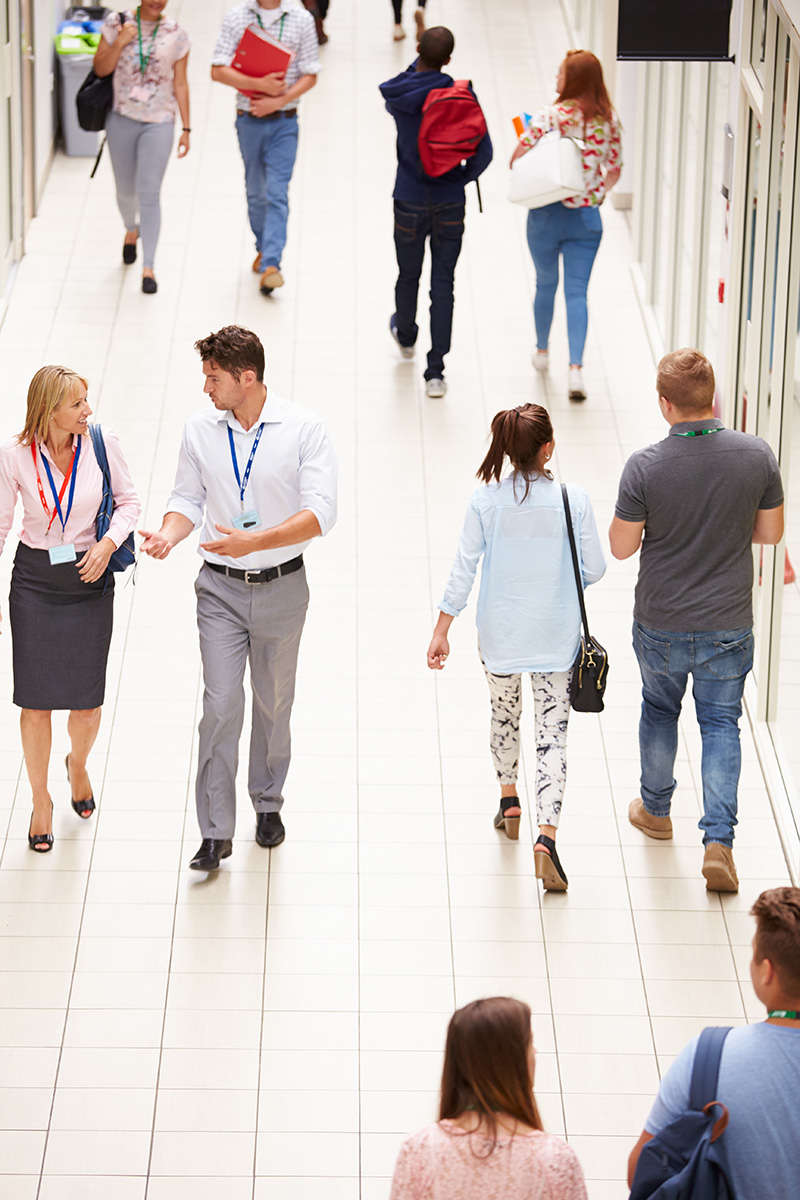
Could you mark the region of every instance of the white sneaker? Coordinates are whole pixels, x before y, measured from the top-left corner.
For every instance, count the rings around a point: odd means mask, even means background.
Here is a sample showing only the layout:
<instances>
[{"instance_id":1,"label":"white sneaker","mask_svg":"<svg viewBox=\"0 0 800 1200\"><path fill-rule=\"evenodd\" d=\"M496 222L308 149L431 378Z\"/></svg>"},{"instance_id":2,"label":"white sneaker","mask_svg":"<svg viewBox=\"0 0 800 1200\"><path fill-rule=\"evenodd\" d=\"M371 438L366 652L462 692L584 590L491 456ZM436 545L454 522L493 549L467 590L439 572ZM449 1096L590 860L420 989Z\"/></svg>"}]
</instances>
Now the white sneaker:
<instances>
[{"instance_id":1,"label":"white sneaker","mask_svg":"<svg viewBox=\"0 0 800 1200\"><path fill-rule=\"evenodd\" d=\"M415 350L413 345L409 346L403 345L400 341L396 321L396 316L394 313L390 318L390 332L398 347L403 358L408 360L414 357Z\"/></svg>"},{"instance_id":2,"label":"white sneaker","mask_svg":"<svg viewBox=\"0 0 800 1200\"><path fill-rule=\"evenodd\" d=\"M583 382L581 367L570 367L569 372L568 395L570 400L578 401L582 401L586 399L586 391Z\"/></svg>"},{"instance_id":3,"label":"white sneaker","mask_svg":"<svg viewBox=\"0 0 800 1200\"><path fill-rule=\"evenodd\" d=\"M426 395L430 398L440 398L444 397L447 391L447 385L444 379L440 377L434 377L425 381L426 389Z\"/></svg>"},{"instance_id":4,"label":"white sneaker","mask_svg":"<svg viewBox=\"0 0 800 1200\"><path fill-rule=\"evenodd\" d=\"M401 24L394 24L393 41L398 41L403 40L406 36L405 32Z\"/></svg>"},{"instance_id":5,"label":"white sneaker","mask_svg":"<svg viewBox=\"0 0 800 1200\"><path fill-rule=\"evenodd\" d=\"M542 351L536 350L533 354L532 359L533 365L536 370L540 372L544 372L548 370L549 362L549 355L548 351Z\"/></svg>"}]
</instances>

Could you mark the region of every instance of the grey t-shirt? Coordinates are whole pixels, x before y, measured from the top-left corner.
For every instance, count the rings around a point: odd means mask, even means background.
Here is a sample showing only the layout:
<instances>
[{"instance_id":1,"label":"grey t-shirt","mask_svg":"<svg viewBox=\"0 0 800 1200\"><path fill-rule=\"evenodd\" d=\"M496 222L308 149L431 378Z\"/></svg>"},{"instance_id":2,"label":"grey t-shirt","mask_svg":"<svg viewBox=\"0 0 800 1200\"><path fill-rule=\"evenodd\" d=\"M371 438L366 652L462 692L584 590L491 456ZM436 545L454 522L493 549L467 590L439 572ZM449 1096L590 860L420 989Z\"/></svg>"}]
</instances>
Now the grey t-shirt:
<instances>
[{"instance_id":1,"label":"grey t-shirt","mask_svg":"<svg viewBox=\"0 0 800 1200\"><path fill-rule=\"evenodd\" d=\"M731 1170L733 1191L738 1200L796 1200L800 1193L800 1107L797 1102L800 1073L800 1029L776 1026L764 1022L732 1029L725 1041L720 1066L717 1097L729 1109L729 1123L723 1137ZM644 1126L647 1133L656 1134L688 1108L692 1070L697 1044L697 1037L682 1050L662 1079L658 1096Z\"/></svg>"},{"instance_id":2,"label":"grey t-shirt","mask_svg":"<svg viewBox=\"0 0 800 1200\"><path fill-rule=\"evenodd\" d=\"M753 563L751 541L757 509L777 508L784 500L778 463L769 445L762 438L724 428L719 420L713 419L675 424L666 438L631 455L623 469L615 511L620 520L645 523L634 609L634 619L651 628L673 632L729 630L752 626ZM698 435L701 429L716 431Z\"/></svg>"}]
</instances>

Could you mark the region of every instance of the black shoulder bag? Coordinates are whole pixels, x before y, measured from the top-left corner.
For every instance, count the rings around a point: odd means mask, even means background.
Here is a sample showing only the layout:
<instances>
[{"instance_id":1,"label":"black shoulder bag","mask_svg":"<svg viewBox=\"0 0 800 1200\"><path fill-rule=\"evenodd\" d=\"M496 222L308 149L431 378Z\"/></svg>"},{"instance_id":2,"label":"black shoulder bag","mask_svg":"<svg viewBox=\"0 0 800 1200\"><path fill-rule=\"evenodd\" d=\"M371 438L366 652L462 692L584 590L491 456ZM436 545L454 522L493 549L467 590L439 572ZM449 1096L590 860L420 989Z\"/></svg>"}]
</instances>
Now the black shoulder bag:
<instances>
[{"instance_id":1,"label":"black shoulder bag","mask_svg":"<svg viewBox=\"0 0 800 1200\"><path fill-rule=\"evenodd\" d=\"M569 690L571 707L577 711L598 713L604 710L604 694L607 682L608 658L606 650L590 635L584 600L584 593L566 485L562 484L561 490L569 542L583 628L579 650L573 665Z\"/></svg>"},{"instance_id":2,"label":"black shoulder bag","mask_svg":"<svg viewBox=\"0 0 800 1200\"><path fill-rule=\"evenodd\" d=\"M92 68L76 93L76 103L78 122L81 128L88 132L99 132L105 128L107 118L113 106L113 72L106 76L98 77ZM93 178L97 170L105 144L105 137L102 142L90 177ZM125 12L119 12L121 27L125 21Z\"/></svg>"}]
</instances>

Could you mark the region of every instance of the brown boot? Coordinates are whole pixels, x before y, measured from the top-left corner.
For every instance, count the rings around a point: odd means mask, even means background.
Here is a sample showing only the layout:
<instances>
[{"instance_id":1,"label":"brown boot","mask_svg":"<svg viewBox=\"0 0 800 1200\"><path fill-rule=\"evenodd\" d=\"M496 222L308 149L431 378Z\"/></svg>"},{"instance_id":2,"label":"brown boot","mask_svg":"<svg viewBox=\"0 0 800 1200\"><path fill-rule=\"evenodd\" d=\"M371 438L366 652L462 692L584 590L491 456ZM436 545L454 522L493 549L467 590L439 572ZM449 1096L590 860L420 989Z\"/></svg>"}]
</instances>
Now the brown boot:
<instances>
[{"instance_id":1,"label":"brown boot","mask_svg":"<svg viewBox=\"0 0 800 1200\"><path fill-rule=\"evenodd\" d=\"M706 880L706 887L708 891L731 893L737 893L739 889L739 882L731 849L721 843L711 842L706 845L702 873Z\"/></svg>"},{"instance_id":2,"label":"brown boot","mask_svg":"<svg viewBox=\"0 0 800 1200\"><path fill-rule=\"evenodd\" d=\"M650 814L645 808L641 798L637 798L630 802L628 813L629 822L650 837L661 840L667 840L672 839L673 835L672 823L670 817L660 817Z\"/></svg>"}]
</instances>

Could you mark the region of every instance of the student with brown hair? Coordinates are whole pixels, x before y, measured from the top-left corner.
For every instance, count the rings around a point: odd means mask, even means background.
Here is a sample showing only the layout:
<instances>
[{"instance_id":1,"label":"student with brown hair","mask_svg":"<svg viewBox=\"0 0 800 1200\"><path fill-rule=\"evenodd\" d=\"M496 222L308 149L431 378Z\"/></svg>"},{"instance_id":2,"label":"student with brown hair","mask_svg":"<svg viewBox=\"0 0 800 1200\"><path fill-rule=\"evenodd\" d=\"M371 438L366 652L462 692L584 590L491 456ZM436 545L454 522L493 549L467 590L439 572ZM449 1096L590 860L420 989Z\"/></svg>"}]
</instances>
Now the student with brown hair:
<instances>
[{"instance_id":1,"label":"student with brown hair","mask_svg":"<svg viewBox=\"0 0 800 1200\"><path fill-rule=\"evenodd\" d=\"M544 1132L533 1092L535 1058L529 1006L516 998L497 997L476 1000L457 1010L448 1025L438 1121L404 1140L394 1172L390 1200L485 1200L486 1195L503 1196L505 1200L585 1200L586 1192L582 1171L574 1153L561 1139Z\"/></svg>"},{"instance_id":2,"label":"student with brown hair","mask_svg":"<svg viewBox=\"0 0 800 1200\"><path fill-rule=\"evenodd\" d=\"M767 1012L766 1020L731 1029L724 1042L715 1098L728 1109L728 1125L723 1135L733 1193L738 1200L795 1200L800 1193L800 1107L797 1102L797 1089L800 1076L800 888L782 887L762 892L750 911L757 921L749 973L756 996ZM648 1142L689 1107L689 1094L697 1037L685 1046L662 1079L660 1091L629 1161L628 1179L631 1184L641 1151Z\"/></svg>"},{"instance_id":3,"label":"student with brown hair","mask_svg":"<svg viewBox=\"0 0 800 1200\"><path fill-rule=\"evenodd\" d=\"M768 443L759 437L725 428L713 413L715 382L712 364L698 349L686 348L665 355L658 365L657 392L660 411L670 428L667 438L632 454L624 467L609 537L613 557L625 560L642 549L634 605L633 643L642 678L642 707L640 721L641 794L629 804L629 821L649 838L672 839L671 800L677 783L673 775L681 707L689 676L703 743L702 766L704 860L702 870L708 891L737 892L738 879L732 853L741 757L739 729L745 680L753 664L753 543L778 544L783 534L783 492L778 464Z\"/></svg>"},{"instance_id":4,"label":"student with brown hair","mask_svg":"<svg viewBox=\"0 0 800 1200\"><path fill-rule=\"evenodd\" d=\"M555 840L566 776L566 736L569 713L568 682L580 639L580 614L561 491L547 466L554 449L553 428L547 411L537 404L527 404L497 413L492 422L492 444L476 475L483 483L473 492L428 654L428 667L442 670L449 654L448 632L454 618L464 609L473 585L479 561L483 559L476 619L481 659L492 696L491 751L500 790L500 809L493 823L517 840L522 809L517 791L520 741L521 674L530 673L534 697L536 737L536 804L540 835L535 847L536 874L547 890L566 890L569 881L556 853ZM601 578L606 566L589 497L583 488L571 483L567 487L584 586Z\"/></svg>"}]
</instances>

